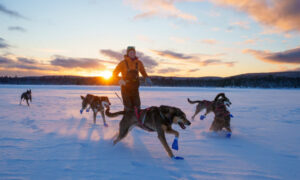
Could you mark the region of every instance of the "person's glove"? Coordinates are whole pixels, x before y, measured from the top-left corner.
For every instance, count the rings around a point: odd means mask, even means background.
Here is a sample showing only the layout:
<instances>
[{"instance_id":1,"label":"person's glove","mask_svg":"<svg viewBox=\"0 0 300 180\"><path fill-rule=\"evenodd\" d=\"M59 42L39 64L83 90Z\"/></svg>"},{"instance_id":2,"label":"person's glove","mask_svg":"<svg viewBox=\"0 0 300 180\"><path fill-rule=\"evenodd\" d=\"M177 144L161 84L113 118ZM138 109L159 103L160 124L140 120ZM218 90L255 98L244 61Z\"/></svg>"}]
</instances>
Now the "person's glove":
<instances>
[{"instance_id":1,"label":"person's glove","mask_svg":"<svg viewBox=\"0 0 300 180\"><path fill-rule=\"evenodd\" d=\"M147 86L152 86L152 82L150 78L148 76L146 79L145 77L145 82Z\"/></svg>"},{"instance_id":2,"label":"person's glove","mask_svg":"<svg viewBox=\"0 0 300 180\"><path fill-rule=\"evenodd\" d=\"M120 79L118 83L119 83L120 86L125 86L126 84L126 82L122 79Z\"/></svg>"}]
</instances>

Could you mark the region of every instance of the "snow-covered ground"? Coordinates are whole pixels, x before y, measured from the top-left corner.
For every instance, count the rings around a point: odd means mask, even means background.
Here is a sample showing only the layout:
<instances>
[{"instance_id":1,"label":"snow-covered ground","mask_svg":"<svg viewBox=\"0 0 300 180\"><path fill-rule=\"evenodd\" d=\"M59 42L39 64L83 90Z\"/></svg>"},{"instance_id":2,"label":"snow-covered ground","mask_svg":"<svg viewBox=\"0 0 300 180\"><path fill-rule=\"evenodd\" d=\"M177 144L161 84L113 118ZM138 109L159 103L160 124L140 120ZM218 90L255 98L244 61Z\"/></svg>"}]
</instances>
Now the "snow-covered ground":
<instances>
[{"instance_id":1,"label":"snow-covered ground","mask_svg":"<svg viewBox=\"0 0 300 180\"><path fill-rule=\"evenodd\" d=\"M207 131L213 119L212 113L203 121L199 121L199 114L187 130L182 130L178 127L174 126L180 132L179 151L173 153L186 159L182 161L170 159L157 138L157 134L146 132L137 128L133 129L128 137L115 146L112 145L112 138L117 131L120 117L112 119L108 118L109 127L105 128L99 114L96 125L92 124L92 112L80 114L81 102L80 96L89 93L108 96L112 103L112 111L121 110L123 106L113 92L119 92L119 87L73 86L30 86L0 85L0 179L161 179L300 179L300 90L273 89L183 88L141 87L141 96L143 107L162 104L176 106L182 109L190 117L194 113L195 106L187 103L186 98L212 100L218 92L225 92L233 104L230 109L233 115L232 124L233 133L231 139L226 138ZM21 93L30 87L33 92L33 102L31 107L18 104ZM170 145L173 139L173 135L166 135Z\"/></svg>"}]
</instances>

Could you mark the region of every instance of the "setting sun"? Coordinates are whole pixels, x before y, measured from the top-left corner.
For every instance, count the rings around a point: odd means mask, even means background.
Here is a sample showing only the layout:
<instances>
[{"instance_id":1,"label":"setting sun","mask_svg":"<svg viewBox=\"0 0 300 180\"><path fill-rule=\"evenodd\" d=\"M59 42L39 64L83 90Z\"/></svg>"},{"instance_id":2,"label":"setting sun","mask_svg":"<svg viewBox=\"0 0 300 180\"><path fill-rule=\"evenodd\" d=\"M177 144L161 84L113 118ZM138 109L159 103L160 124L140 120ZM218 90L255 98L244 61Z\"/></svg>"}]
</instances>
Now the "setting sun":
<instances>
[{"instance_id":1,"label":"setting sun","mask_svg":"<svg viewBox=\"0 0 300 180\"><path fill-rule=\"evenodd\" d=\"M108 79L112 76L112 72L108 71L103 71L98 75L106 79Z\"/></svg>"}]
</instances>

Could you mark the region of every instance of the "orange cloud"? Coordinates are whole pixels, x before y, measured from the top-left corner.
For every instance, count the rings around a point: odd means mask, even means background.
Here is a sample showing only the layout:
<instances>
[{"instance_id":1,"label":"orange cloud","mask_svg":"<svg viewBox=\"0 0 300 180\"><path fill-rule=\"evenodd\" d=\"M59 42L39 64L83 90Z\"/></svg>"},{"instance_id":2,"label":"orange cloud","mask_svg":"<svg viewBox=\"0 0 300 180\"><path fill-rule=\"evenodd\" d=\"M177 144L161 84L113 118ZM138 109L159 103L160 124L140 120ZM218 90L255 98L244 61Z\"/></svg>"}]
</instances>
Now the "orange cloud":
<instances>
[{"instance_id":1,"label":"orange cloud","mask_svg":"<svg viewBox=\"0 0 300 180\"><path fill-rule=\"evenodd\" d=\"M232 7L240 11L245 12L257 21L265 25L273 26L283 31L300 31L300 13L299 9L300 5L300 0L210 0L218 5Z\"/></svg>"},{"instance_id":2,"label":"orange cloud","mask_svg":"<svg viewBox=\"0 0 300 180\"><path fill-rule=\"evenodd\" d=\"M55 56L49 60L45 60L50 63L42 63L42 61L36 59L23 57L19 57L12 55L0 55L0 69L1 75L5 75L5 73L10 74L13 72L21 76L30 74L35 75L56 74L65 75L67 74L72 75L76 75L83 74L88 75L92 73L97 72L100 70L105 70L106 66L102 63L106 63L106 61L98 59L86 58L75 58L59 56Z\"/></svg>"},{"instance_id":3,"label":"orange cloud","mask_svg":"<svg viewBox=\"0 0 300 180\"><path fill-rule=\"evenodd\" d=\"M205 39L201 40L201 42L206 44L213 45L217 43L217 40L213 39Z\"/></svg>"},{"instance_id":4,"label":"orange cloud","mask_svg":"<svg viewBox=\"0 0 300 180\"><path fill-rule=\"evenodd\" d=\"M296 48L292 49L280 52L276 52L262 51L257 50L247 49L242 52L246 53L249 53L253 55L258 59L265 62L276 64L282 63L289 64L300 64L300 48Z\"/></svg>"},{"instance_id":5,"label":"orange cloud","mask_svg":"<svg viewBox=\"0 0 300 180\"><path fill-rule=\"evenodd\" d=\"M171 17L185 20L190 21L197 21L197 17L193 15L180 11L179 9L175 7L174 2L175 1L165 0L124 0L126 4L130 5L134 8L142 12L134 17L137 19L151 17L155 16L164 17Z\"/></svg>"}]
</instances>

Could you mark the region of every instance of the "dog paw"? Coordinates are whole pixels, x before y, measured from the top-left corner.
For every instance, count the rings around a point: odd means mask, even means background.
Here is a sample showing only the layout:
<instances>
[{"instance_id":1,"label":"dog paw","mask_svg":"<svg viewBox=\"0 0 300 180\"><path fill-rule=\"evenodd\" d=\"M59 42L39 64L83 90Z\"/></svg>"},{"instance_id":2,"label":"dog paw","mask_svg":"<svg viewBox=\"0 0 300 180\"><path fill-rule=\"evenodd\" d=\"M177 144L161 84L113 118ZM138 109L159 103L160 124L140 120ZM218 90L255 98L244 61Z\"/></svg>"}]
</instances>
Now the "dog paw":
<instances>
[{"instance_id":1,"label":"dog paw","mask_svg":"<svg viewBox=\"0 0 300 180\"><path fill-rule=\"evenodd\" d=\"M184 160L184 158L179 156L173 156L172 159L177 160Z\"/></svg>"},{"instance_id":2,"label":"dog paw","mask_svg":"<svg viewBox=\"0 0 300 180\"><path fill-rule=\"evenodd\" d=\"M108 124L106 123L103 124L105 125L103 126L108 127Z\"/></svg>"},{"instance_id":3,"label":"dog paw","mask_svg":"<svg viewBox=\"0 0 300 180\"><path fill-rule=\"evenodd\" d=\"M89 109L86 109L86 112L89 112Z\"/></svg>"},{"instance_id":4,"label":"dog paw","mask_svg":"<svg viewBox=\"0 0 300 180\"><path fill-rule=\"evenodd\" d=\"M232 119L234 117L231 113L230 116Z\"/></svg>"},{"instance_id":5,"label":"dog paw","mask_svg":"<svg viewBox=\"0 0 300 180\"><path fill-rule=\"evenodd\" d=\"M80 111L80 114L84 113L83 112L82 108Z\"/></svg>"}]
</instances>

